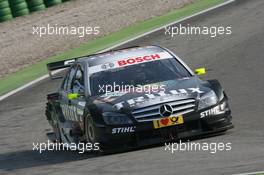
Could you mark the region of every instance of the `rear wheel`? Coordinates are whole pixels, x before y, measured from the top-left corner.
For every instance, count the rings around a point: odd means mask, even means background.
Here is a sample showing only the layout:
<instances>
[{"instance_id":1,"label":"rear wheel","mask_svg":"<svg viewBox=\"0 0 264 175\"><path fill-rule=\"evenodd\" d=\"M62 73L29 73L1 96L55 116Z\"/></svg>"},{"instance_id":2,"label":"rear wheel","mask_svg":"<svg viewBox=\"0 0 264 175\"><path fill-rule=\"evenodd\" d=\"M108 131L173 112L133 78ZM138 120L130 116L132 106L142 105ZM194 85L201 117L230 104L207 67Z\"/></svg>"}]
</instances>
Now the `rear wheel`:
<instances>
[{"instance_id":1,"label":"rear wheel","mask_svg":"<svg viewBox=\"0 0 264 175\"><path fill-rule=\"evenodd\" d=\"M55 133L56 141L57 142L61 142L61 129L59 127L59 123L57 114L51 103L47 103L46 106L46 117L53 129L54 135Z\"/></svg>"},{"instance_id":2,"label":"rear wheel","mask_svg":"<svg viewBox=\"0 0 264 175\"><path fill-rule=\"evenodd\" d=\"M56 142L62 143L60 142L62 142L61 135L61 129L59 125L59 124L58 120L57 123L53 126L53 130L56 137Z\"/></svg>"}]
</instances>

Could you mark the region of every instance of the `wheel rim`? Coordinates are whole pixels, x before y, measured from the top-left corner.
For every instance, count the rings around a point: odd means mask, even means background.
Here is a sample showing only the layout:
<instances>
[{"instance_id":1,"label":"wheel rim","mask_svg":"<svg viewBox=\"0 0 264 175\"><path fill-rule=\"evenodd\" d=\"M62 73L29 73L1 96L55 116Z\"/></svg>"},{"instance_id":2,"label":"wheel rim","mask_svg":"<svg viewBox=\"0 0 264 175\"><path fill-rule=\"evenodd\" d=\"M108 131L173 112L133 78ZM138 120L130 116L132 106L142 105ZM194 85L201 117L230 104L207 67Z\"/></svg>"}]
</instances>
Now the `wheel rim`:
<instances>
[{"instance_id":1,"label":"wheel rim","mask_svg":"<svg viewBox=\"0 0 264 175\"><path fill-rule=\"evenodd\" d=\"M94 142L95 137L94 135L95 133L94 132L94 128L89 122L88 127L88 136L90 141Z\"/></svg>"}]
</instances>

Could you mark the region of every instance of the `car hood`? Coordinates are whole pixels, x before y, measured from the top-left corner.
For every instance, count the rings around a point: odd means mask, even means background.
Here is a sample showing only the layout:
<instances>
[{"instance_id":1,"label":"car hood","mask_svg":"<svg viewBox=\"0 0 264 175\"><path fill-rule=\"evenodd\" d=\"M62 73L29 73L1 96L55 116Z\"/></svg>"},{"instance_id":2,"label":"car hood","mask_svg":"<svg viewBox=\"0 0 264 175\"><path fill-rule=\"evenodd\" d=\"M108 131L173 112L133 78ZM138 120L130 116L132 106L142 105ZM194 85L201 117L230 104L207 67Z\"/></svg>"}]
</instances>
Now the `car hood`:
<instances>
[{"instance_id":1,"label":"car hood","mask_svg":"<svg viewBox=\"0 0 264 175\"><path fill-rule=\"evenodd\" d=\"M107 109L102 109L105 111L109 111L109 105L112 109L119 110L132 110L158 104L174 101L186 99L193 99L197 100L201 96L211 90L207 83L194 76L195 77L190 77L181 79L171 80L158 83L155 83L155 85L159 85L159 86L163 85L163 90L159 91L151 92L117 92L109 94L105 94L98 96L94 97L93 103Z\"/></svg>"}]
</instances>

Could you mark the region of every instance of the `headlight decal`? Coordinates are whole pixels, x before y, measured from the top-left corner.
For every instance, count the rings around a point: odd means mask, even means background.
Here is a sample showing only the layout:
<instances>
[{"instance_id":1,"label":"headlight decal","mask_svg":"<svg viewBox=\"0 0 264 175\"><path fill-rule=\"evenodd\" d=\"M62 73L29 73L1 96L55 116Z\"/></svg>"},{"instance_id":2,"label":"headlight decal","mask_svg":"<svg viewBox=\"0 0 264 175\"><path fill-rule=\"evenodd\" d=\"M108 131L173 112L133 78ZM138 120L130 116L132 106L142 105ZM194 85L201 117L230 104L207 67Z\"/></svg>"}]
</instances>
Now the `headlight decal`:
<instances>
[{"instance_id":1,"label":"headlight decal","mask_svg":"<svg viewBox=\"0 0 264 175\"><path fill-rule=\"evenodd\" d=\"M132 121L127 115L118 113L110 112L107 112L103 113L103 118L106 124L113 125L126 124L130 124L134 123Z\"/></svg>"},{"instance_id":2,"label":"headlight decal","mask_svg":"<svg viewBox=\"0 0 264 175\"><path fill-rule=\"evenodd\" d=\"M201 96L198 107L198 110L206 108L214 105L217 104L218 100L218 98L214 91L211 91L205 94L206 95Z\"/></svg>"}]
</instances>

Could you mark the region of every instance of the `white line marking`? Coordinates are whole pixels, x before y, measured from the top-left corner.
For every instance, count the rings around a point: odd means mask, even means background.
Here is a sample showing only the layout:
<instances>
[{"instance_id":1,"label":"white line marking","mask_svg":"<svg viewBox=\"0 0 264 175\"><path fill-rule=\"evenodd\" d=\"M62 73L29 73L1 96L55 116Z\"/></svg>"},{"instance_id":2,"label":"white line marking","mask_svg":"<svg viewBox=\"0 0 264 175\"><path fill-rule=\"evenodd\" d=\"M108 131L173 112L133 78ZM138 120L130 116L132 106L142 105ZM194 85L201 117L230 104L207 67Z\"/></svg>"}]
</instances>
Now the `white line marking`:
<instances>
[{"instance_id":1,"label":"white line marking","mask_svg":"<svg viewBox=\"0 0 264 175\"><path fill-rule=\"evenodd\" d=\"M264 174L264 171L260 171L258 172L252 172L246 173L236 174L232 174L235 175L251 175Z\"/></svg>"},{"instance_id":2,"label":"white line marking","mask_svg":"<svg viewBox=\"0 0 264 175\"><path fill-rule=\"evenodd\" d=\"M29 87L49 77L49 75L47 74L45 75L40 77L20 87L5 94L0 97L0 101L1 101L10 96Z\"/></svg>"},{"instance_id":3,"label":"white line marking","mask_svg":"<svg viewBox=\"0 0 264 175\"><path fill-rule=\"evenodd\" d=\"M212 7L205 10L201 11L189 16L175 21L165 25L157 28L145 33L139 35L131 38L127 40L110 47L99 52L104 52L115 48L130 42L145 36L155 32L161 30L166 27L171 25L176 24L194 17L208 12L216 9L229 4L235 1L236 0L229 0L223 3ZM5 94L1 96L0 97L0 101L1 101L12 95L29 87L49 77L49 75L47 74L45 75L40 77L20 87Z\"/></svg>"}]
</instances>

